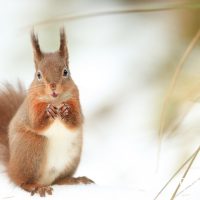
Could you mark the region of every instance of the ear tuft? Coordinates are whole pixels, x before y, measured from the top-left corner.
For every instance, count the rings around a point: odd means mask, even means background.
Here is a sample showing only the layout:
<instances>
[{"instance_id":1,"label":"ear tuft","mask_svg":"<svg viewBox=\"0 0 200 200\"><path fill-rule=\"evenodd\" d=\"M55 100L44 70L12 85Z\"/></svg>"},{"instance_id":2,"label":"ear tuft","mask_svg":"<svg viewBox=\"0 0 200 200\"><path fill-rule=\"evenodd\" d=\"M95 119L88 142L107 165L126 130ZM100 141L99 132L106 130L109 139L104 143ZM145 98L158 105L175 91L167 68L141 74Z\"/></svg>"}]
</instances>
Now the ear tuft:
<instances>
[{"instance_id":1,"label":"ear tuft","mask_svg":"<svg viewBox=\"0 0 200 200\"><path fill-rule=\"evenodd\" d=\"M66 39L65 31L64 27L61 27L60 30L60 46L59 51L60 55L66 59L68 59L68 52L67 48Z\"/></svg>"},{"instance_id":2,"label":"ear tuft","mask_svg":"<svg viewBox=\"0 0 200 200\"><path fill-rule=\"evenodd\" d=\"M38 37L34 32L34 30L32 30L31 33L31 39L33 50L35 61L40 60L42 59L43 55L40 49L39 40L38 42Z\"/></svg>"}]
</instances>

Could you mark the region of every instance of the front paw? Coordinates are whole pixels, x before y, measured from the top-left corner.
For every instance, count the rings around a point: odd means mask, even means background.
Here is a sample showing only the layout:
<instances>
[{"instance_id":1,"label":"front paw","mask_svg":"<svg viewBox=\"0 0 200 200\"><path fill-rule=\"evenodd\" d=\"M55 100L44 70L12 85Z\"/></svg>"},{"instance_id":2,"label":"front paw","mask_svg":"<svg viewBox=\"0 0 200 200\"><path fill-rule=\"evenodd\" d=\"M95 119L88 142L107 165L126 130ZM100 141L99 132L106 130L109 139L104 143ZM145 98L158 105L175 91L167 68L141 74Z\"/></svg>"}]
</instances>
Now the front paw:
<instances>
[{"instance_id":1,"label":"front paw","mask_svg":"<svg viewBox=\"0 0 200 200\"><path fill-rule=\"evenodd\" d=\"M62 119L63 119L67 116L69 115L70 106L68 104L64 103L63 103L59 110L59 114L61 118Z\"/></svg>"},{"instance_id":2,"label":"front paw","mask_svg":"<svg viewBox=\"0 0 200 200\"><path fill-rule=\"evenodd\" d=\"M46 111L48 116L53 119L55 119L57 117L58 113L58 109L54 106L52 104L48 104Z\"/></svg>"}]
</instances>

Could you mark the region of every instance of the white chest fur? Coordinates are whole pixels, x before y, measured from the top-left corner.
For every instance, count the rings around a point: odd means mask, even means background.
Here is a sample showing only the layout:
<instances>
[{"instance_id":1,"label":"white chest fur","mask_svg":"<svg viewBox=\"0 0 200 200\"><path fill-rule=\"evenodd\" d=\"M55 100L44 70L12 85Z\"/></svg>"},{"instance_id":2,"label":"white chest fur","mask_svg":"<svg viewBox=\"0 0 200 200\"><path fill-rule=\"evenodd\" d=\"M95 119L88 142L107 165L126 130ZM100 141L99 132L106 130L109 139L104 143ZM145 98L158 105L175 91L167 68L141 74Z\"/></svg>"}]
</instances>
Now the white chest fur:
<instances>
[{"instance_id":1,"label":"white chest fur","mask_svg":"<svg viewBox=\"0 0 200 200\"><path fill-rule=\"evenodd\" d=\"M74 162L79 156L81 152L82 140L82 134L80 129L73 130L66 128L63 123L59 120L55 120L55 121L48 129L43 132L43 135L47 137L48 140L47 145L47 158L42 176L39 180L40 184L50 184L63 172L72 165L74 164Z\"/></svg>"}]
</instances>

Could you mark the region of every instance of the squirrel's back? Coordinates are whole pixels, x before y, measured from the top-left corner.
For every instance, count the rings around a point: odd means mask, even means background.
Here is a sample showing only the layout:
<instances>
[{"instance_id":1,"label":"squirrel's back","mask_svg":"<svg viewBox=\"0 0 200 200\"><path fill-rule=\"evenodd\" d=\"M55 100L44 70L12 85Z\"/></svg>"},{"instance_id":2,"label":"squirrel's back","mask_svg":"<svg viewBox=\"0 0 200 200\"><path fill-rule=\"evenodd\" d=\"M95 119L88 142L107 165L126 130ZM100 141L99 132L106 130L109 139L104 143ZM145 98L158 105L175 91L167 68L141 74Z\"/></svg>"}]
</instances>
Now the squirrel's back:
<instances>
[{"instance_id":1,"label":"squirrel's back","mask_svg":"<svg viewBox=\"0 0 200 200\"><path fill-rule=\"evenodd\" d=\"M0 90L0 144L6 146L7 148L8 144L8 127L11 120L20 106L24 100L25 96L25 91L20 83L19 82L18 87L16 90L12 85L8 83L4 85L5 86L1 89Z\"/></svg>"}]
</instances>

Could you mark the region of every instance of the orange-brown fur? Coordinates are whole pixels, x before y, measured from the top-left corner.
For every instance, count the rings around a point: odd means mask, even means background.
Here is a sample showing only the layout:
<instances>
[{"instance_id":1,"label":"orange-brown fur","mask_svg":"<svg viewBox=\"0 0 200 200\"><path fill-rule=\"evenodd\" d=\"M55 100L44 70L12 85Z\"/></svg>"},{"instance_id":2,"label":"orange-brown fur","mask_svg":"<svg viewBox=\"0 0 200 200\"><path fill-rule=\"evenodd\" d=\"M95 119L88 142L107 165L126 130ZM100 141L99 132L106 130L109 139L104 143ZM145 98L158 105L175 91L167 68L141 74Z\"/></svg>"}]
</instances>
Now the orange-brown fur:
<instances>
[{"instance_id":1,"label":"orange-brown fur","mask_svg":"<svg viewBox=\"0 0 200 200\"><path fill-rule=\"evenodd\" d=\"M18 138L13 142L15 143L10 150L10 156L8 170L9 175L14 182L19 185L23 184L24 183L31 183L37 181L37 180L40 175L41 168L45 158L43 156L45 148L45 138L42 137L36 134L25 128L20 127L19 130L15 130L20 134L18 134Z\"/></svg>"},{"instance_id":2,"label":"orange-brown fur","mask_svg":"<svg viewBox=\"0 0 200 200\"><path fill-rule=\"evenodd\" d=\"M48 129L54 121L54 117L52 117L52 113L69 129L78 129L82 130L83 117L79 100L79 94L77 86L74 83L71 76L63 77L63 70L68 67L68 52L66 44L65 34L63 29L61 29L60 36L60 50L54 53L43 53L40 49L38 39L33 32L31 35L36 73L27 95L25 96L22 88L18 93L9 85L6 86L6 92L0 94L0 143L9 148L7 158L8 174L11 180L25 190L33 193L38 193L44 197L46 193L51 195L52 189L47 185L40 185L38 181L42 175L47 158L46 157L46 152L48 139L42 135L44 130ZM86 183L91 183L92 181L84 177L78 178L71 177L76 170L80 159L80 153L71 165L62 172L60 174L52 184L61 183L69 184ZM69 92L71 96L67 98L61 96L67 92ZM42 76L42 82L38 77L38 71ZM52 98L51 96L54 92L58 97ZM49 110L49 105L53 106L55 110ZM82 145L82 140L80 140L79 145ZM54 85L56 89L52 89L52 85ZM69 107L66 113L66 105Z\"/></svg>"},{"instance_id":3,"label":"orange-brown fur","mask_svg":"<svg viewBox=\"0 0 200 200\"><path fill-rule=\"evenodd\" d=\"M32 128L38 131L42 131L41 130L46 128L48 124L50 124L51 123L48 118L48 114L47 116L46 111L47 103L35 101L35 103L33 99L33 103L31 107L29 108L33 110L32 111L29 116L30 118L30 122L29 122Z\"/></svg>"},{"instance_id":4,"label":"orange-brown fur","mask_svg":"<svg viewBox=\"0 0 200 200\"><path fill-rule=\"evenodd\" d=\"M2 162L7 163L9 158L8 141L8 127L9 123L19 107L22 103L25 97L25 95L23 87L22 87L20 83L18 87L20 89L16 90L8 83L4 85L4 86L0 92L0 151L1 161L4 161Z\"/></svg>"}]
</instances>

